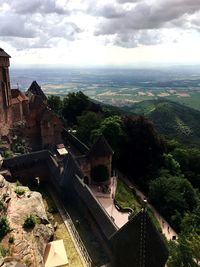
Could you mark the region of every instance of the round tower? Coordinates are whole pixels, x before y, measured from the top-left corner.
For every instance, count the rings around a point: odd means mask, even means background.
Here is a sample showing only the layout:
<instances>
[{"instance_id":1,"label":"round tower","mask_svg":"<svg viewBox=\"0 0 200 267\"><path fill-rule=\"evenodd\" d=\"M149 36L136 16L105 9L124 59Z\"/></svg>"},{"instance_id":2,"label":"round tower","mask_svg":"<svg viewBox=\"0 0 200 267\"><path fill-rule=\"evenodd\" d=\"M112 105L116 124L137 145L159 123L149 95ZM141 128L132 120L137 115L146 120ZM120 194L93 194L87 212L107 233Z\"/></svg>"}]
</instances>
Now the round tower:
<instances>
[{"instance_id":1,"label":"round tower","mask_svg":"<svg viewBox=\"0 0 200 267\"><path fill-rule=\"evenodd\" d=\"M1 47L0 50L0 108L4 108L4 109L9 107L11 103L11 94L10 81L9 72L10 60L9 62L10 57Z\"/></svg>"}]
</instances>

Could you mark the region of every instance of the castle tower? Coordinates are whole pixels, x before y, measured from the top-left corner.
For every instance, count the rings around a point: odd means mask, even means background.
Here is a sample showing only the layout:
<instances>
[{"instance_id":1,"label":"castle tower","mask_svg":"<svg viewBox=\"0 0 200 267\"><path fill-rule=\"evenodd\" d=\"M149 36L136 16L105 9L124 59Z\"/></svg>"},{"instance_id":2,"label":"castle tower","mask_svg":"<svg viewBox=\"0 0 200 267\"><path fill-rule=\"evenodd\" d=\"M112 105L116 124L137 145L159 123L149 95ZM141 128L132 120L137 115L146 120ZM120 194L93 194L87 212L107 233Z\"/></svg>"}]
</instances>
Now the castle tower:
<instances>
[{"instance_id":1,"label":"castle tower","mask_svg":"<svg viewBox=\"0 0 200 267\"><path fill-rule=\"evenodd\" d=\"M10 56L1 48L0 49L0 109L2 109L4 110L10 106L11 102L11 90L10 85L9 68L10 64L9 60Z\"/></svg>"},{"instance_id":2,"label":"castle tower","mask_svg":"<svg viewBox=\"0 0 200 267\"><path fill-rule=\"evenodd\" d=\"M104 165L107 168L109 176L109 180L107 182L111 181L110 180L112 167L112 159L113 153L114 153L112 149L103 135L100 135L97 140L94 144L90 150L88 155L90 163L91 170L91 172L93 168Z\"/></svg>"}]
</instances>

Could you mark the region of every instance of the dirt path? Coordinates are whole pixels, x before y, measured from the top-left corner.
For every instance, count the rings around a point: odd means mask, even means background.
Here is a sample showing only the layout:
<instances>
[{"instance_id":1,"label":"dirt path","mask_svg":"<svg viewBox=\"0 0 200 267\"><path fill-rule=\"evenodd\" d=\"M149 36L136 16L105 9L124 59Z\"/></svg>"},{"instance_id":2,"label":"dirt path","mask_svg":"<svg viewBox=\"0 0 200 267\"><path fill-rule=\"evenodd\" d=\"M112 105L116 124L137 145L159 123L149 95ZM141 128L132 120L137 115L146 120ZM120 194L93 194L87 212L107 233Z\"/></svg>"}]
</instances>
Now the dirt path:
<instances>
[{"instance_id":1,"label":"dirt path","mask_svg":"<svg viewBox=\"0 0 200 267\"><path fill-rule=\"evenodd\" d=\"M104 208L109 215L113 220L116 225L120 228L129 221L128 220L129 213L123 213L116 209L116 208L113 202L113 196L115 196L116 187L117 187L116 177L111 177L111 185L110 189L111 189L110 193L103 193L99 191L98 186L92 185L91 184L90 188L95 196L99 202Z\"/></svg>"}]
</instances>

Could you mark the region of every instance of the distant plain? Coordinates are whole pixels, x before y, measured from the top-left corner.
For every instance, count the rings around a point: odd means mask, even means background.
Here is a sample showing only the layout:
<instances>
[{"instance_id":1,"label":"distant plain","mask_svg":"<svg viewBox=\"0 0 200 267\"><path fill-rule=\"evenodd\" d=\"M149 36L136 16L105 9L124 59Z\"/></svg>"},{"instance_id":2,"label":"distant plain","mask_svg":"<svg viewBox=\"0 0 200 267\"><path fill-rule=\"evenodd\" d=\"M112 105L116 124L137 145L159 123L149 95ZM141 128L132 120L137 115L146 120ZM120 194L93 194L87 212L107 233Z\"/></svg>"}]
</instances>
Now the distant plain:
<instances>
[{"instance_id":1,"label":"distant plain","mask_svg":"<svg viewBox=\"0 0 200 267\"><path fill-rule=\"evenodd\" d=\"M80 90L88 96L103 103L119 106L130 106L143 100L160 99L168 99L188 106L200 110L200 66L174 66L172 67L163 67L159 68L127 69L112 68L88 69L80 68L82 69L58 68L25 68L11 69L11 80L12 88L16 88L18 87L22 90L27 90L33 80L36 80L46 94L48 95L52 94L64 97L67 93L80 91Z\"/></svg>"}]
</instances>

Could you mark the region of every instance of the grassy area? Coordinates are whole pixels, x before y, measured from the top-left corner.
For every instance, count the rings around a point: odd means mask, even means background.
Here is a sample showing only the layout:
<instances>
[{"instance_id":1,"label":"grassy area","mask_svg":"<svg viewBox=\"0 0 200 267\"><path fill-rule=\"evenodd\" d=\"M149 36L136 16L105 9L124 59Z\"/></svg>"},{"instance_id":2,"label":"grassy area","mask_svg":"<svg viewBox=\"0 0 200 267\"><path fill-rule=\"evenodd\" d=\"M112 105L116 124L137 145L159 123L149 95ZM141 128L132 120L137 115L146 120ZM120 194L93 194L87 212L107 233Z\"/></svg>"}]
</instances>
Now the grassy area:
<instances>
[{"instance_id":1,"label":"grassy area","mask_svg":"<svg viewBox=\"0 0 200 267\"><path fill-rule=\"evenodd\" d=\"M105 263L109 262L109 256L108 256L104 246L102 239L100 242L99 238L98 229L96 229L96 226L89 214L86 214L84 210L82 210L80 206L75 203L74 202L71 206L68 202L68 206L67 209L71 217L74 222L78 219L79 223L77 227L77 230L92 260L92 266L104 266Z\"/></svg>"},{"instance_id":2,"label":"grassy area","mask_svg":"<svg viewBox=\"0 0 200 267\"><path fill-rule=\"evenodd\" d=\"M101 266L110 260L107 255L104 248L98 238L94 230L91 226L89 222L90 221L89 217L85 216L85 211L81 209L78 205L67 202L64 204L74 223L79 220L79 223L76 228L92 260L93 266ZM67 254L69 258L69 267L73 267L77 266L78 267L83 266L77 258L77 251L74 249L73 244L68 238L69 236L66 235L67 230L66 229L59 214L57 213L53 213L54 210L56 210L55 205L51 198L49 194L45 189L45 185L38 190L42 195L44 200L45 205L47 210L52 211L48 213L48 218L53 217L50 219L58 223L58 228L55 233L55 238L59 239L63 239L66 249Z\"/></svg>"},{"instance_id":3,"label":"grassy area","mask_svg":"<svg viewBox=\"0 0 200 267\"><path fill-rule=\"evenodd\" d=\"M63 239L63 240L68 258L70 267L83 267L83 265L80 258L78 253L73 243L70 235L65 225L62 220L61 215L60 217L59 213L55 213L57 214L54 214L54 220L59 224L55 233L54 240Z\"/></svg>"},{"instance_id":4,"label":"grassy area","mask_svg":"<svg viewBox=\"0 0 200 267\"><path fill-rule=\"evenodd\" d=\"M140 211L142 207L137 198L133 193L122 181L118 180L117 187L116 195L115 197L120 206L124 208L127 207L132 208L134 211L134 215ZM158 221L150 208L147 208L148 213L152 221L156 227L159 232L162 232L160 225Z\"/></svg>"},{"instance_id":5,"label":"grassy area","mask_svg":"<svg viewBox=\"0 0 200 267\"><path fill-rule=\"evenodd\" d=\"M137 201L136 197L132 192L122 181L118 180L117 184L117 188L115 198L116 200L122 208L124 208L128 207L133 209L135 214L141 210L141 206L139 202Z\"/></svg>"},{"instance_id":6,"label":"grassy area","mask_svg":"<svg viewBox=\"0 0 200 267\"><path fill-rule=\"evenodd\" d=\"M45 206L47 211L53 211L55 212L47 212L49 218L53 223L57 223L57 228L54 234L54 240L64 239L63 240L68 258L69 262L69 263L68 267L83 267L80 257L75 247L67 228L66 227L59 213L55 211L57 210L54 203L49 194L46 190L42 188L40 191L42 194Z\"/></svg>"}]
</instances>

